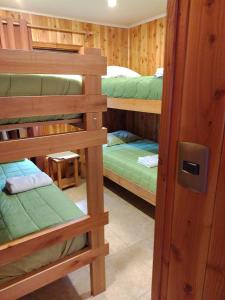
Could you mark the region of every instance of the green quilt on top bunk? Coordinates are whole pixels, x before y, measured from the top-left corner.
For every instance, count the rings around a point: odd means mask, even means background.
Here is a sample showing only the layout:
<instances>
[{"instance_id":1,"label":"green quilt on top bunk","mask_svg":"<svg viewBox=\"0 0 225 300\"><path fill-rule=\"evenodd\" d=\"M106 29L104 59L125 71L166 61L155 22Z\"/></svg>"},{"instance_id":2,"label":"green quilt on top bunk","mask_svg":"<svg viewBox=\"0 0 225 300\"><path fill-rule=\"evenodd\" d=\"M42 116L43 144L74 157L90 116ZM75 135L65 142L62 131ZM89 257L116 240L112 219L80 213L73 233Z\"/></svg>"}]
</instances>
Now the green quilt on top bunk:
<instances>
[{"instance_id":1,"label":"green quilt on top bunk","mask_svg":"<svg viewBox=\"0 0 225 300\"><path fill-rule=\"evenodd\" d=\"M23 75L17 74L0 74L0 97L15 96L29 96L52 95L77 95L82 94L82 83L81 76L73 75L42 75L27 74ZM49 121L78 118L81 114L70 114L66 115L59 115L47 116L39 117L41 116L36 116L29 118L17 118L5 120L0 120L0 125L11 124L16 124L34 122L45 121Z\"/></svg>"},{"instance_id":2,"label":"green quilt on top bunk","mask_svg":"<svg viewBox=\"0 0 225 300\"><path fill-rule=\"evenodd\" d=\"M1 190L5 184L6 178L25 175L33 174L40 171L32 162L28 160L4 164L0 164L0 245L35 232L76 219L81 218L84 214L71 200L67 198L63 192L57 188L54 184L14 195L10 195ZM16 262L0 267L0 283L4 282L37 269L65 256L83 248L86 244L86 235L84 234L56 245L46 248L20 260Z\"/></svg>"},{"instance_id":3,"label":"green quilt on top bunk","mask_svg":"<svg viewBox=\"0 0 225 300\"><path fill-rule=\"evenodd\" d=\"M158 78L154 76L140 76L142 77L128 78L106 78L102 80L102 90L105 95L116 98L133 98L151 100L151 99L158 100L162 99L162 84L163 80L162 78Z\"/></svg>"},{"instance_id":4,"label":"green quilt on top bunk","mask_svg":"<svg viewBox=\"0 0 225 300\"><path fill-rule=\"evenodd\" d=\"M103 149L104 168L105 168L134 183L140 186L148 191L155 193L156 192L157 172L157 167L152 168L148 168L142 165L137 163L138 157L157 154L158 152L158 144L154 142L147 140L139 140L130 143L126 143L109 147L104 144Z\"/></svg>"}]
</instances>

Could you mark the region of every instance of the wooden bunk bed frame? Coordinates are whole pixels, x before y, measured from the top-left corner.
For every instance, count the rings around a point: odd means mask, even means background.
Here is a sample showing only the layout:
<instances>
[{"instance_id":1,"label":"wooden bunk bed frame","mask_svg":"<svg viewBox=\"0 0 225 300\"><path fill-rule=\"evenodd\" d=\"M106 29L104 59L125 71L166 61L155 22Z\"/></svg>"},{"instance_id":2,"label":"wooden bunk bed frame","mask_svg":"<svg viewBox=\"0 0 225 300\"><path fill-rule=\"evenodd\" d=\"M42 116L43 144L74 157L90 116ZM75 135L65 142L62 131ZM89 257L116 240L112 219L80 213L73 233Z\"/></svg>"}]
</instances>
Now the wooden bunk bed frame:
<instances>
[{"instance_id":1,"label":"wooden bunk bed frame","mask_svg":"<svg viewBox=\"0 0 225 300\"><path fill-rule=\"evenodd\" d=\"M162 100L150 100L130 98L119 98L107 97L107 108L132 111L140 112L157 114L161 114ZM122 177L110 170L104 168L104 176L108 178L116 183L126 189L155 206L156 204L156 195L153 193L146 190L132 182Z\"/></svg>"},{"instance_id":2,"label":"wooden bunk bed frame","mask_svg":"<svg viewBox=\"0 0 225 300\"><path fill-rule=\"evenodd\" d=\"M0 97L0 119L74 113L83 113L82 121L84 130L82 131L5 141L0 141L0 163L23 159L24 157L45 155L56 152L68 150L75 148L85 149L87 168L87 194L88 214L83 218L32 234L5 244L0 245L0 266L11 263L42 249L64 241L81 234L88 233L88 246L84 249L47 266L7 282L0 285L0 300L7 300L16 299L25 295L64 276L70 272L86 265L90 264L91 291L92 295L96 295L105 290L105 256L109 251L109 247L104 238L104 225L108 223L108 213L104 211L102 146L106 141L107 132L102 126L102 112L106 110L106 97L101 95L101 75L106 73L106 58L101 56L99 49L83 49L78 54L56 53L44 51L5 49L0 49L0 73L47 74L72 74L83 75L83 95L61 96L36 96ZM1 41L2 48L7 48L3 37L8 29L7 43L15 44L15 33L12 20L8 20L4 24L0 21ZM22 21L19 28L23 41L28 39L27 30L29 30ZM18 124L10 125L10 128L17 128ZM8 125L2 126L1 130L7 129ZM36 126L36 123L30 123L29 126ZM25 50L28 43L23 43ZM3 29L3 25L8 27ZM18 127L23 127L22 123Z\"/></svg>"},{"instance_id":3,"label":"wooden bunk bed frame","mask_svg":"<svg viewBox=\"0 0 225 300\"><path fill-rule=\"evenodd\" d=\"M107 97L107 106L108 108L124 110L140 112L157 114L161 114L161 110L162 102L161 100L150 100L131 98L119 98Z\"/></svg>"}]
</instances>

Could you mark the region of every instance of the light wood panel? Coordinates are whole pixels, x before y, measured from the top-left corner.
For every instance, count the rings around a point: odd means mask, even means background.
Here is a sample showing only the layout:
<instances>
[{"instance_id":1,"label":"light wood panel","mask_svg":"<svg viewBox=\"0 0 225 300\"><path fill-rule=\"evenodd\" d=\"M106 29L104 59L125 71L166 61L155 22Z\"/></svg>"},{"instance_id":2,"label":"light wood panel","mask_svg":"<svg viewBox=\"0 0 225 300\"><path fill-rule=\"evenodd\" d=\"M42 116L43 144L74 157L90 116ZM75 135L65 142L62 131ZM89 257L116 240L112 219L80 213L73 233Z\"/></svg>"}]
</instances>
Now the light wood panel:
<instances>
[{"instance_id":1,"label":"light wood panel","mask_svg":"<svg viewBox=\"0 0 225 300\"><path fill-rule=\"evenodd\" d=\"M32 29L32 40L35 42L45 42L56 44L65 44L69 45L73 44L78 45L83 45L86 47L102 48L102 55L106 56L108 60L108 64L111 65L128 66L128 29L113 27L99 25L57 18L24 13L13 12L11 11L0 10L0 16L3 18L12 17L14 20L23 19L27 20L30 24L40 26L47 26L61 29L86 32L92 32L94 35L85 35L73 34L69 32L59 32L36 29Z\"/></svg>"},{"instance_id":2,"label":"light wood panel","mask_svg":"<svg viewBox=\"0 0 225 300\"><path fill-rule=\"evenodd\" d=\"M157 67L164 67L164 58L166 23L166 17L161 18L129 29L129 68L133 69L143 75L151 75L155 73Z\"/></svg>"}]
</instances>

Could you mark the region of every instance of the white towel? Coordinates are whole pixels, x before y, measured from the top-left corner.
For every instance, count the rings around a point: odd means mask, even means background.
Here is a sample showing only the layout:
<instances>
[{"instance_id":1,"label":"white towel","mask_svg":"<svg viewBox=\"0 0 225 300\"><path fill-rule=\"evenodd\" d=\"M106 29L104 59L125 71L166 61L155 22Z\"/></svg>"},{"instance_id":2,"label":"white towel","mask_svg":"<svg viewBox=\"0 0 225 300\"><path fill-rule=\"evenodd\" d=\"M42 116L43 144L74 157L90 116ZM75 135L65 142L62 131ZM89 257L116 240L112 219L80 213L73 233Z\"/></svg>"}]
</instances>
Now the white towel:
<instances>
[{"instance_id":1,"label":"white towel","mask_svg":"<svg viewBox=\"0 0 225 300\"><path fill-rule=\"evenodd\" d=\"M49 185L53 183L53 181L46 173L42 172L39 172L34 174L26 176L20 176L8 178L6 181L6 188L10 194L14 194L27 191L32 189Z\"/></svg>"},{"instance_id":2,"label":"white towel","mask_svg":"<svg viewBox=\"0 0 225 300\"><path fill-rule=\"evenodd\" d=\"M149 156L139 157L138 159L138 163L143 165L149 168L155 167L158 166L158 154L156 155Z\"/></svg>"}]
</instances>

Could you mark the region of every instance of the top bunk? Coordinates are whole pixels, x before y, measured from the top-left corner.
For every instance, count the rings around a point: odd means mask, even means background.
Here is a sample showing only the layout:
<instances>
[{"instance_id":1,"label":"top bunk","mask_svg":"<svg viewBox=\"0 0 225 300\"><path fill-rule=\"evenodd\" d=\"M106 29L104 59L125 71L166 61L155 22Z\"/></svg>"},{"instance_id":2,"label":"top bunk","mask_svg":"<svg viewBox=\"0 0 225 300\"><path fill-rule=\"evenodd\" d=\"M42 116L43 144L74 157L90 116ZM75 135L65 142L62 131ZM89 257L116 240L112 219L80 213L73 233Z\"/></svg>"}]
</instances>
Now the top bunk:
<instances>
[{"instance_id":1,"label":"top bunk","mask_svg":"<svg viewBox=\"0 0 225 300\"><path fill-rule=\"evenodd\" d=\"M48 136L41 136L16 140L0 141L0 162L5 162L30 157L39 156L74 148L80 148L80 149L103 144L106 139L106 130L101 127L101 113L107 110L106 101L106 97L101 94L101 75L106 74L106 58L102 56L100 49L96 49L82 48L78 53L69 53L38 50L21 46L20 49L16 49L16 42L19 32L21 41L28 40L29 35L28 28L22 23L20 27L20 31L15 30L13 23L9 21L6 28L2 28L3 24L0 21L0 36L1 40L0 59L0 131L16 128L31 127L49 124L53 122L79 123L80 131ZM20 81L15 81L16 77Z\"/></svg>"},{"instance_id":2,"label":"top bunk","mask_svg":"<svg viewBox=\"0 0 225 300\"><path fill-rule=\"evenodd\" d=\"M113 66L108 68L109 72L107 73L110 75L102 79L102 86L103 94L107 96L107 107L115 109L125 110L157 114L161 114L161 103L162 95L163 79L161 75L160 77L154 76L141 76L137 73L127 68ZM118 74L111 74L111 68L118 68Z\"/></svg>"}]
</instances>

